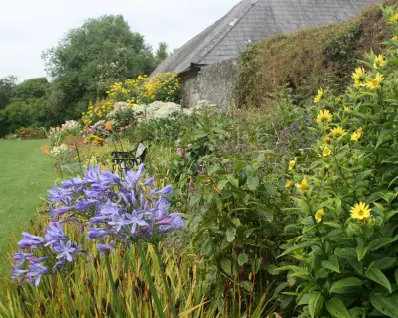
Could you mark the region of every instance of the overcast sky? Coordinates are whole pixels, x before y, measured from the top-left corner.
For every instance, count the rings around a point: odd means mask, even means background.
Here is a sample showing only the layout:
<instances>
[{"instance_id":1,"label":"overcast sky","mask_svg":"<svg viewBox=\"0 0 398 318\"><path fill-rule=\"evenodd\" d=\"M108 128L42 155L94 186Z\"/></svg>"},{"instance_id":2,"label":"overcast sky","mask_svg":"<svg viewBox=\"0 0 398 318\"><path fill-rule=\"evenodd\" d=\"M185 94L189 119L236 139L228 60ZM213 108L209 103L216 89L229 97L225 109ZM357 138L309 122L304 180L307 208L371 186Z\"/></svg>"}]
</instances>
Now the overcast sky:
<instances>
[{"instance_id":1,"label":"overcast sky","mask_svg":"<svg viewBox=\"0 0 398 318\"><path fill-rule=\"evenodd\" d=\"M97 17L106 14L122 14L129 24L132 31L141 33L155 49L160 41L166 41L172 49L179 47L228 12L240 0L201 0L197 1L187 0L0 0L0 78L11 75L17 76L19 81L29 78L42 77L46 76L41 56L42 51L55 45L69 29L80 26L85 19Z\"/></svg>"}]
</instances>

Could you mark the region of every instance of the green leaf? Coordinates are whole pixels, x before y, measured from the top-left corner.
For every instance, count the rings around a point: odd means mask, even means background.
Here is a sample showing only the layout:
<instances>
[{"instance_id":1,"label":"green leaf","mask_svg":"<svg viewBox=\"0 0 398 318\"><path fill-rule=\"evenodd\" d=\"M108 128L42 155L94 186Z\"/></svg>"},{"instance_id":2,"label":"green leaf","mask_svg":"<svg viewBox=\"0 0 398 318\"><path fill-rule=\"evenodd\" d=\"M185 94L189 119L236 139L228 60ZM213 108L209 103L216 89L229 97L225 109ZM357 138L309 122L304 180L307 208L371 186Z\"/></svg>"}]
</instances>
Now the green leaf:
<instances>
[{"instance_id":1,"label":"green leaf","mask_svg":"<svg viewBox=\"0 0 398 318\"><path fill-rule=\"evenodd\" d=\"M344 304L339 298L335 297L326 302L326 307L328 311L333 317L340 318L350 318L350 316Z\"/></svg>"},{"instance_id":2,"label":"green leaf","mask_svg":"<svg viewBox=\"0 0 398 318\"><path fill-rule=\"evenodd\" d=\"M314 292L310 294L309 303L309 311L311 315L312 318L318 316L323 307L325 299L324 298L321 293L322 292Z\"/></svg>"},{"instance_id":3,"label":"green leaf","mask_svg":"<svg viewBox=\"0 0 398 318\"><path fill-rule=\"evenodd\" d=\"M393 133L393 130L391 129L385 129L383 128L380 133L379 136L378 140L375 147L375 150L379 147L384 140Z\"/></svg>"},{"instance_id":4,"label":"green leaf","mask_svg":"<svg viewBox=\"0 0 398 318\"><path fill-rule=\"evenodd\" d=\"M349 293L358 288L362 286L362 282L359 278L355 277L348 277L350 278L345 278L338 281L333 284L330 289L330 293L334 293L341 294Z\"/></svg>"},{"instance_id":5,"label":"green leaf","mask_svg":"<svg viewBox=\"0 0 398 318\"><path fill-rule=\"evenodd\" d=\"M208 175L210 176L221 168L220 167L219 165L215 165L213 166L208 166L206 170Z\"/></svg>"},{"instance_id":6,"label":"green leaf","mask_svg":"<svg viewBox=\"0 0 398 318\"><path fill-rule=\"evenodd\" d=\"M230 183L236 187L239 187L239 183L238 179L237 179L232 175L227 175L227 178Z\"/></svg>"},{"instance_id":7,"label":"green leaf","mask_svg":"<svg viewBox=\"0 0 398 318\"><path fill-rule=\"evenodd\" d=\"M229 228L226 232L227 241L230 242L231 242L235 239L236 235L236 229L234 228Z\"/></svg>"},{"instance_id":8,"label":"green leaf","mask_svg":"<svg viewBox=\"0 0 398 318\"><path fill-rule=\"evenodd\" d=\"M329 269L338 273L340 273L338 258L336 255L331 255L328 260L324 261L321 263L323 267Z\"/></svg>"},{"instance_id":9,"label":"green leaf","mask_svg":"<svg viewBox=\"0 0 398 318\"><path fill-rule=\"evenodd\" d=\"M380 269L376 268L372 268L365 271L365 276L375 282L388 289L390 293L392 292L391 285L388 279L387 278Z\"/></svg>"},{"instance_id":10,"label":"green leaf","mask_svg":"<svg viewBox=\"0 0 398 318\"><path fill-rule=\"evenodd\" d=\"M370 252L378 249L386 245L396 241L398 240L398 235L393 238L382 238L373 240L369 245Z\"/></svg>"},{"instance_id":11,"label":"green leaf","mask_svg":"<svg viewBox=\"0 0 398 318\"><path fill-rule=\"evenodd\" d=\"M357 258L357 254L355 249L353 248L336 248L334 252L334 254L340 257L345 258Z\"/></svg>"},{"instance_id":12,"label":"green leaf","mask_svg":"<svg viewBox=\"0 0 398 318\"><path fill-rule=\"evenodd\" d=\"M231 261L225 258L224 258L220 261L220 265L223 271L228 274L231 275L232 273L231 265Z\"/></svg>"},{"instance_id":13,"label":"green leaf","mask_svg":"<svg viewBox=\"0 0 398 318\"><path fill-rule=\"evenodd\" d=\"M314 241L308 241L297 245L295 245L285 250L282 254L277 257L278 258L291 253L300 249L303 249L316 244L316 242Z\"/></svg>"},{"instance_id":14,"label":"green leaf","mask_svg":"<svg viewBox=\"0 0 398 318\"><path fill-rule=\"evenodd\" d=\"M255 191L257 188L259 184L259 178L256 176L248 176L247 179L247 184L248 188L252 191Z\"/></svg>"},{"instance_id":15,"label":"green leaf","mask_svg":"<svg viewBox=\"0 0 398 318\"><path fill-rule=\"evenodd\" d=\"M225 186L229 181L224 179L222 180L220 180L217 185L217 187L221 192Z\"/></svg>"},{"instance_id":16,"label":"green leaf","mask_svg":"<svg viewBox=\"0 0 398 318\"><path fill-rule=\"evenodd\" d=\"M396 269L394 274L396 283L398 284L398 269Z\"/></svg>"},{"instance_id":17,"label":"green leaf","mask_svg":"<svg viewBox=\"0 0 398 318\"><path fill-rule=\"evenodd\" d=\"M381 270L386 269L393 267L396 262L397 258L393 257L385 257L383 258L375 261L373 267L375 267Z\"/></svg>"},{"instance_id":18,"label":"green leaf","mask_svg":"<svg viewBox=\"0 0 398 318\"><path fill-rule=\"evenodd\" d=\"M361 261L365 256L368 251L369 247L370 246L357 246L356 250L358 259L358 261Z\"/></svg>"},{"instance_id":19,"label":"green leaf","mask_svg":"<svg viewBox=\"0 0 398 318\"><path fill-rule=\"evenodd\" d=\"M241 266L249 261L248 255L245 253L240 253L238 256L238 265Z\"/></svg>"},{"instance_id":20,"label":"green leaf","mask_svg":"<svg viewBox=\"0 0 398 318\"><path fill-rule=\"evenodd\" d=\"M240 284L245 288L246 291L251 292L253 288L253 283L249 281L244 281Z\"/></svg>"},{"instance_id":21,"label":"green leaf","mask_svg":"<svg viewBox=\"0 0 398 318\"><path fill-rule=\"evenodd\" d=\"M393 295L388 297L387 297L380 295L373 295L369 298L373 306L380 312L385 315L389 317L396 318L398 318L398 295L397 293Z\"/></svg>"}]
</instances>

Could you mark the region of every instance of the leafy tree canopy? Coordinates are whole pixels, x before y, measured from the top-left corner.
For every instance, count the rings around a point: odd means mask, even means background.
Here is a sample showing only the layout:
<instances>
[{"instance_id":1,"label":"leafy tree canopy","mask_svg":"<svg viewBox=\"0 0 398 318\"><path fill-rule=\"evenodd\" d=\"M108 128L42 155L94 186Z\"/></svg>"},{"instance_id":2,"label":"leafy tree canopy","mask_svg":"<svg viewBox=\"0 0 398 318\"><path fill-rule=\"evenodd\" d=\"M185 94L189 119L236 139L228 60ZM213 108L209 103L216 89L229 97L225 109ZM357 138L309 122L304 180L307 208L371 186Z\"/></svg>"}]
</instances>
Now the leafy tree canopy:
<instances>
[{"instance_id":1,"label":"leafy tree canopy","mask_svg":"<svg viewBox=\"0 0 398 318\"><path fill-rule=\"evenodd\" d=\"M46 95L46 93L50 86L50 84L46 78L35 78L26 80L19 84L13 89L12 94L12 99L21 99L25 101L31 99L40 98Z\"/></svg>"},{"instance_id":2,"label":"leafy tree canopy","mask_svg":"<svg viewBox=\"0 0 398 318\"><path fill-rule=\"evenodd\" d=\"M80 111L86 109L88 101L103 97L108 86L113 82L135 77L141 74L149 74L157 64L151 48L145 41L143 36L138 33L133 33L122 16L108 15L95 19L89 19L81 27L70 30L57 46L44 52L43 56L48 74L54 79L53 89L59 92L52 92L52 101L53 113L63 110L63 120L67 114L76 117Z\"/></svg>"},{"instance_id":3,"label":"leafy tree canopy","mask_svg":"<svg viewBox=\"0 0 398 318\"><path fill-rule=\"evenodd\" d=\"M12 95L12 91L17 84L17 78L14 76L7 76L7 77L0 79L0 110L6 107L6 106L10 101Z\"/></svg>"}]
</instances>

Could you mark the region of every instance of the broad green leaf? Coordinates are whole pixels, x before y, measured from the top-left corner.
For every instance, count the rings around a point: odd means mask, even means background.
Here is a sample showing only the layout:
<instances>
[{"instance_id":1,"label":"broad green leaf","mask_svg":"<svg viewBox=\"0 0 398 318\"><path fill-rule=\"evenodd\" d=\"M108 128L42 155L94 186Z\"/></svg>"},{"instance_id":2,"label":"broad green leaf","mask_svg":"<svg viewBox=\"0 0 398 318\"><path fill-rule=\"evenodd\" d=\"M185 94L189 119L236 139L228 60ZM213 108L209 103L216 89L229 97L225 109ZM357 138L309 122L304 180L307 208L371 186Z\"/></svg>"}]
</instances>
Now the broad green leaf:
<instances>
[{"instance_id":1,"label":"broad green leaf","mask_svg":"<svg viewBox=\"0 0 398 318\"><path fill-rule=\"evenodd\" d=\"M210 176L221 168L220 167L219 165L215 165L213 166L208 166L206 169L208 175Z\"/></svg>"},{"instance_id":2,"label":"broad green leaf","mask_svg":"<svg viewBox=\"0 0 398 318\"><path fill-rule=\"evenodd\" d=\"M398 318L398 295L397 293L388 297L387 297L380 295L371 295L370 300L373 306L380 312L389 317L396 318Z\"/></svg>"},{"instance_id":3,"label":"broad green leaf","mask_svg":"<svg viewBox=\"0 0 398 318\"><path fill-rule=\"evenodd\" d=\"M330 293L334 293L341 294L349 293L361 286L362 286L362 282L359 278L355 277L348 277L350 278L345 278L338 281L333 284L330 289Z\"/></svg>"},{"instance_id":4,"label":"broad green leaf","mask_svg":"<svg viewBox=\"0 0 398 318\"><path fill-rule=\"evenodd\" d=\"M385 129L383 128L379 134L379 137L375 147L375 151L383 142L383 141L393 133L393 129Z\"/></svg>"},{"instance_id":5,"label":"broad green leaf","mask_svg":"<svg viewBox=\"0 0 398 318\"><path fill-rule=\"evenodd\" d=\"M325 299L321 293L322 292L314 292L310 294L309 303L309 311L311 315L312 318L317 317L322 309L324 304Z\"/></svg>"},{"instance_id":6,"label":"broad green leaf","mask_svg":"<svg viewBox=\"0 0 398 318\"><path fill-rule=\"evenodd\" d=\"M240 253L238 256L238 265L241 266L249 261L248 255L245 253Z\"/></svg>"},{"instance_id":7,"label":"broad green leaf","mask_svg":"<svg viewBox=\"0 0 398 318\"><path fill-rule=\"evenodd\" d=\"M328 260L322 261L322 263L321 263L323 267L339 273L340 273L338 258L336 255L331 255Z\"/></svg>"},{"instance_id":8,"label":"broad green leaf","mask_svg":"<svg viewBox=\"0 0 398 318\"><path fill-rule=\"evenodd\" d=\"M336 248L334 252L334 254L340 257L345 258L357 258L357 254L355 249L353 248Z\"/></svg>"},{"instance_id":9,"label":"broad green leaf","mask_svg":"<svg viewBox=\"0 0 398 318\"><path fill-rule=\"evenodd\" d=\"M247 179L247 184L248 188L252 191L255 191L257 188L259 184L259 178L256 176L248 176Z\"/></svg>"},{"instance_id":10,"label":"broad green leaf","mask_svg":"<svg viewBox=\"0 0 398 318\"><path fill-rule=\"evenodd\" d=\"M225 186L229 181L224 179L222 180L220 180L217 185L217 188L221 191L223 190Z\"/></svg>"},{"instance_id":11,"label":"broad green leaf","mask_svg":"<svg viewBox=\"0 0 398 318\"><path fill-rule=\"evenodd\" d=\"M369 247L370 246L357 246L356 250L358 259L358 261L361 261L365 256L368 251Z\"/></svg>"},{"instance_id":12,"label":"broad green leaf","mask_svg":"<svg viewBox=\"0 0 398 318\"><path fill-rule=\"evenodd\" d=\"M223 271L228 274L231 275L232 271L231 266L231 261L225 258L224 258L220 261L220 265Z\"/></svg>"},{"instance_id":13,"label":"broad green leaf","mask_svg":"<svg viewBox=\"0 0 398 318\"><path fill-rule=\"evenodd\" d=\"M235 240L236 234L236 229L234 228L229 228L226 232L227 241L229 242L233 242L231 241Z\"/></svg>"},{"instance_id":14,"label":"broad green leaf","mask_svg":"<svg viewBox=\"0 0 398 318\"><path fill-rule=\"evenodd\" d=\"M373 240L369 245L370 252L378 249L386 245L396 241L398 240L398 235L393 238L382 238Z\"/></svg>"},{"instance_id":15,"label":"broad green leaf","mask_svg":"<svg viewBox=\"0 0 398 318\"><path fill-rule=\"evenodd\" d=\"M239 187L239 183L238 179L237 179L232 175L227 175L227 178L230 183L236 187Z\"/></svg>"},{"instance_id":16,"label":"broad green leaf","mask_svg":"<svg viewBox=\"0 0 398 318\"><path fill-rule=\"evenodd\" d=\"M284 252L280 255L279 254L278 258L291 253L300 249L303 249L311 246L316 244L316 242L314 241L308 241L297 245L295 245L289 248Z\"/></svg>"},{"instance_id":17,"label":"broad green leaf","mask_svg":"<svg viewBox=\"0 0 398 318\"><path fill-rule=\"evenodd\" d=\"M396 263L397 259L398 258L392 257L385 257L379 260L375 261L373 267L375 267L381 270L391 268Z\"/></svg>"},{"instance_id":18,"label":"broad green leaf","mask_svg":"<svg viewBox=\"0 0 398 318\"><path fill-rule=\"evenodd\" d=\"M335 297L326 302L326 307L328 311L333 317L340 318L350 318L350 316L344 304L339 298Z\"/></svg>"},{"instance_id":19,"label":"broad green leaf","mask_svg":"<svg viewBox=\"0 0 398 318\"><path fill-rule=\"evenodd\" d=\"M384 287L388 289L390 293L392 292L391 285L388 279L387 278L380 269L376 268L372 268L365 271L365 276L370 279Z\"/></svg>"}]
</instances>

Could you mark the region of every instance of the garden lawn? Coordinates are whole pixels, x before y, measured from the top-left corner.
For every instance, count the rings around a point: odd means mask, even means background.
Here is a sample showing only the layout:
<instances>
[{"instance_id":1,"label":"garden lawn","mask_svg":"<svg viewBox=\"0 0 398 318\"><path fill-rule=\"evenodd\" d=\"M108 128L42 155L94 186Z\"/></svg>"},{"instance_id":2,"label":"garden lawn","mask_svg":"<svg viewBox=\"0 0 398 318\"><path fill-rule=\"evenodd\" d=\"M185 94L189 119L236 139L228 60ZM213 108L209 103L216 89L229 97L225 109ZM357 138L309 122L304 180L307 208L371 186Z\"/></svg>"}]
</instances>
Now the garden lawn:
<instances>
[{"instance_id":1,"label":"garden lawn","mask_svg":"<svg viewBox=\"0 0 398 318\"><path fill-rule=\"evenodd\" d=\"M10 233L14 233L19 240L21 230L26 229L26 225L30 220L34 218L36 205L40 201L40 197L45 197L47 189L50 189L57 175L52 171L52 160L44 155L40 147L46 144L46 140L29 140L25 141L17 140L0 140L0 248L0 273L9 269L5 256L8 250L8 240Z\"/></svg>"}]
</instances>

